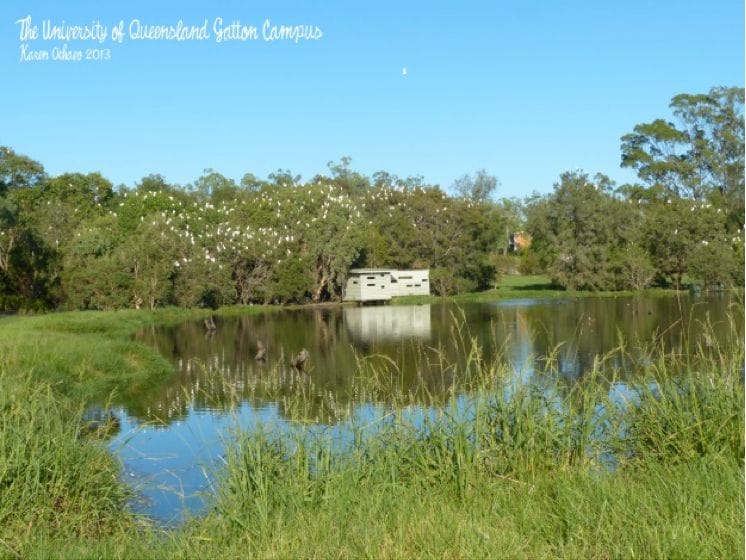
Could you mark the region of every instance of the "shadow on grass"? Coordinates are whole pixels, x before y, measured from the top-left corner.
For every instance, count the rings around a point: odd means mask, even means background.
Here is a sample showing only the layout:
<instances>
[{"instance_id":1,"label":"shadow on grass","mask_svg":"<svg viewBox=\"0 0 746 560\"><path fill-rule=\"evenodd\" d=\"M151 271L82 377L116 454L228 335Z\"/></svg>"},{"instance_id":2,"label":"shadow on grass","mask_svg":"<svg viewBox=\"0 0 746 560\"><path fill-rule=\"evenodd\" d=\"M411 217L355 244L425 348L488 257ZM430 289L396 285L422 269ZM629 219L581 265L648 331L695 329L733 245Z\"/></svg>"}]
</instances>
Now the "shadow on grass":
<instances>
[{"instance_id":1,"label":"shadow on grass","mask_svg":"<svg viewBox=\"0 0 746 560\"><path fill-rule=\"evenodd\" d=\"M506 287L505 290L516 291L566 291L561 286L553 284L551 283L538 283L528 284Z\"/></svg>"}]
</instances>

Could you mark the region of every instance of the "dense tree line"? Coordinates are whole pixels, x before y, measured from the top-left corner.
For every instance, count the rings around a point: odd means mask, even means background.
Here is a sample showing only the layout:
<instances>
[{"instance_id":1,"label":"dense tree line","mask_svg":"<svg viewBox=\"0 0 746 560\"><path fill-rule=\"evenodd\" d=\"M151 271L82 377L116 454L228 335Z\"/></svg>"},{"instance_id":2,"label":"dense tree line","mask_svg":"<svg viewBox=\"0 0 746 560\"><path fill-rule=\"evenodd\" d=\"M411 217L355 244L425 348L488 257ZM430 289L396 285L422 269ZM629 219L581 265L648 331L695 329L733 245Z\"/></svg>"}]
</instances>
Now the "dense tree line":
<instances>
[{"instance_id":1,"label":"dense tree line","mask_svg":"<svg viewBox=\"0 0 746 560\"><path fill-rule=\"evenodd\" d=\"M526 207L527 229L534 239L531 249L523 259L527 269L548 271L556 283L567 288L597 290L638 289L653 285L681 287L685 274L707 287L744 286L744 90L740 88L713 88L708 94L680 95L673 98L671 107L676 123L661 119L638 125L621 139L622 165L636 170L641 183L617 187L603 174L592 178L582 172L568 172L562 175L551 194L528 201Z\"/></svg>"},{"instance_id":2,"label":"dense tree line","mask_svg":"<svg viewBox=\"0 0 746 560\"><path fill-rule=\"evenodd\" d=\"M512 211L491 199L483 184L477 184L478 196L448 197L439 187L425 185L420 177L403 179L382 171L369 178L351 170L349 157L329 165L329 175L315 177L304 183L288 170L278 170L263 181L248 173L238 184L211 169L186 188L172 185L159 175L147 176L132 188L116 188L100 174L67 173L49 178L40 164L7 148L0 148L0 300L4 309L61 307L90 309L153 308L166 305L213 306L230 303L323 301L340 299L350 267L430 267L437 293L484 289L495 284L494 252L501 250ZM485 181L482 171L475 178L464 176L464 183Z\"/></svg>"},{"instance_id":3,"label":"dense tree line","mask_svg":"<svg viewBox=\"0 0 746 560\"><path fill-rule=\"evenodd\" d=\"M238 183L210 169L189 186L172 185L159 175L148 176L132 187L116 187L99 173L48 175L40 163L0 146L0 310L53 308L111 309L127 307L216 306L229 303L290 302L339 300L351 267L429 268L434 292L444 294L486 289L496 285L498 274L515 267L504 255L508 233L525 228L533 242L520 258L524 272L547 272L557 285L570 289L593 290L639 289L652 285L681 286L686 274L708 286L744 285L744 89L714 88L708 94L675 96L671 104L676 124L661 119L639 125L622 138L622 166L636 169L641 183L616 187L605 175L590 176L580 171L563 173L551 194L519 200L495 200L496 178L483 171L457 179L451 196L418 176L402 178L382 170L369 177L351 169L349 157L328 164L328 173L304 182L289 170L279 169L263 180L248 172Z\"/></svg>"}]
</instances>

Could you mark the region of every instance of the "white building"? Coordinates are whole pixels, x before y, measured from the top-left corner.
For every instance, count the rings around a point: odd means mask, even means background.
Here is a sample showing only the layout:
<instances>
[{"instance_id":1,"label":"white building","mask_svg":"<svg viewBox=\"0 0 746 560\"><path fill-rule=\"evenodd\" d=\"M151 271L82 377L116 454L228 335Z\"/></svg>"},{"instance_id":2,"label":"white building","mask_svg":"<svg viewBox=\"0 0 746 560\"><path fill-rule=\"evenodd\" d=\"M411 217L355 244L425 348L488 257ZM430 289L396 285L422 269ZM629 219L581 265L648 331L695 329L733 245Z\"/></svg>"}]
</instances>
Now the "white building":
<instances>
[{"instance_id":1,"label":"white building","mask_svg":"<svg viewBox=\"0 0 746 560\"><path fill-rule=\"evenodd\" d=\"M343 297L343 301L389 301L393 296L416 295L429 295L429 270L362 269L350 269Z\"/></svg>"}]
</instances>

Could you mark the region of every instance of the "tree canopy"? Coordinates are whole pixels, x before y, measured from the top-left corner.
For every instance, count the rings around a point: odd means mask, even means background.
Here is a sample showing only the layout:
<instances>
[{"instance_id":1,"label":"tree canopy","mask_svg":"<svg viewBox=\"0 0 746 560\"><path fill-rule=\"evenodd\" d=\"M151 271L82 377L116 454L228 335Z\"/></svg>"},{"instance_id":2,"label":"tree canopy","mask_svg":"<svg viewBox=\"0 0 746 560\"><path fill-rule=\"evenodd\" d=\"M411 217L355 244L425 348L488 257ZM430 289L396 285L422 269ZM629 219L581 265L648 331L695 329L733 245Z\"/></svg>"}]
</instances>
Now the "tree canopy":
<instances>
[{"instance_id":1,"label":"tree canopy","mask_svg":"<svg viewBox=\"0 0 746 560\"><path fill-rule=\"evenodd\" d=\"M524 269L548 273L556 285L575 290L639 289L652 285L680 287L686 277L712 287L744 284L744 89L717 87L704 94L680 94L671 99L671 119L661 118L636 126L621 138L621 165L636 170L640 182L618 186L601 173L593 177L582 171L563 173L550 194L520 199L497 200L498 179L483 169L455 180L450 195L416 175L404 178L382 169L369 177L353 169L349 156L328 163L328 173L305 181L288 169L279 169L262 180L249 171L237 182L210 168L186 187L170 184L163 175L150 174L132 186L115 188L101 173L66 173L49 177L42 164L7 147L0 147L0 309L159 307L164 305L213 306L225 303L284 302L340 300L351 267L430 268L432 287L438 295L495 287L499 272L512 266L504 260L520 258ZM523 230L532 245L520 250L520 257L506 257L508 235Z\"/></svg>"}]
</instances>

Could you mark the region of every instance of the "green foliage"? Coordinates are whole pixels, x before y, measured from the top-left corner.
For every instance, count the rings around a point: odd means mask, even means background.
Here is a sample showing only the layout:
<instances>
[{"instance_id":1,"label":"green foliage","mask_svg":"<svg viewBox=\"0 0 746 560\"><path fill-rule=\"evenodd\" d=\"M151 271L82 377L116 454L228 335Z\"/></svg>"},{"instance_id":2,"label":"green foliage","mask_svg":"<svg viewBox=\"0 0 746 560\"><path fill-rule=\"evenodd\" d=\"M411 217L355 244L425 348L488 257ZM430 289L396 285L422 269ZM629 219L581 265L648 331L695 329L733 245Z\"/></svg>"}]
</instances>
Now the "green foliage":
<instances>
[{"instance_id":1,"label":"green foliage","mask_svg":"<svg viewBox=\"0 0 746 560\"><path fill-rule=\"evenodd\" d=\"M641 290L651 285L656 275L656 269L651 260L647 252L638 244L631 244L626 247L619 249L614 256L613 261L616 267L615 274L618 280L618 284L622 289L631 290Z\"/></svg>"},{"instance_id":2,"label":"green foliage","mask_svg":"<svg viewBox=\"0 0 746 560\"><path fill-rule=\"evenodd\" d=\"M744 162L743 88L714 88L708 94L675 96L671 104L678 125L661 119L639 125L622 138L622 166L634 168L645 185L623 185L614 194L608 181L600 177L594 184L583 174L563 174L552 195L528 200L526 209L528 228L532 236L532 246L525 258L523 272L545 271L551 274L554 281L568 289L641 289L655 282L680 288L685 273L709 287L743 285L743 220Z\"/></svg>"},{"instance_id":3,"label":"green foliage","mask_svg":"<svg viewBox=\"0 0 746 560\"><path fill-rule=\"evenodd\" d=\"M691 276L701 282L706 289L726 289L744 286L744 245L739 235L730 240L721 238L708 243L700 243L694 248L689 256L689 264L688 271Z\"/></svg>"},{"instance_id":4,"label":"green foliage","mask_svg":"<svg viewBox=\"0 0 746 560\"><path fill-rule=\"evenodd\" d=\"M465 278L454 275L453 271L447 268L435 268L430 270L430 283L435 294L439 296L448 296L473 291L476 285Z\"/></svg>"},{"instance_id":5,"label":"green foliage","mask_svg":"<svg viewBox=\"0 0 746 560\"><path fill-rule=\"evenodd\" d=\"M717 194L723 197L734 212L740 214L739 225L743 227L744 174L744 88L712 88L707 94L681 94L672 98L671 107L679 122L679 126L659 119L651 123L637 125L632 133L622 137L622 165L636 169L641 179L651 186L662 186L668 196L692 198L696 201L703 201Z\"/></svg>"},{"instance_id":6,"label":"green foliage","mask_svg":"<svg viewBox=\"0 0 746 560\"><path fill-rule=\"evenodd\" d=\"M328 164L328 176L317 176L305 183L288 169L279 169L263 180L248 172L238 183L210 169L184 189L158 175L148 175L131 189L120 187L117 193L101 174L66 173L49 178L41 164L6 147L0 147L0 308L8 310L53 308L114 309L125 307L195 306L273 301L339 301L350 267L431 268L436 292L441 295L494 288L501 273L515 270L502 258L509 234L527 229L533 244L520 255L522 273L548 273L557 285L571 290L610 290L641 289L654 284L679 288L685 275L712 288L743 284L744 140L743 88L714 88L705 94L681 94L670 102L675 122L660 119L638 125L622 139L622 165L636 170L643 185L625 185L616 190L603 174L591 179L582 172L564 173L552 193L520 203L516 200L493 201L498 179L482 170L459 178L452 186L458 196L449 197L437 186L427 186L421 176L402 178L384 170L369 177L352 169L349 156Z\"/></svg>"},{"instance_id":7,"label":"green foliage","mask_svg":"<svg viewBox=\"0 0 746 560\"><path fill-rule=\"evenodd\" d=\"M494 286L495 268L490 256L499 249L503 235L505 222L501 209L495 204L488 202L475 203L469 200L450 198L437 188L392 189L385 187L378 187L370 190L364 204L369 216L368 229L375 229L375 234L369 233L364 266L389 266L403 268L430 268L441 287L433 289L442 295L468 290L488 288ZM447 277L452 278L444 283Z\"/></svg>"},{"instance_id":8,"label":"green foliage","mask_svg":"<svg viewBox=\"0 0 746 560\"><path fill-rule=\"evenodd\" d=\"M481 169L472 176L468 174L462 176L455 181L452 188L459 196L474 202L486 202L492 197L498 186L498 182L496 177L488 174L485 169Z\"/></svg>"},{"instance_id":9,"label":"green foliage","mask_svg":"<svg viewBox=\"0 0 746 560\"><path fill-rule=\"evenodd\" d=\"M281 303L286 303L292 301L302 301L306 294L309 285L307 264L299 260L287 259L279 263L274 269L269 292L273 298Z\"/></svg>"},{"instance_id":10,"label":"green foliage","mask_svg":"<svg viewBox=\"0 0 746 560\"><path fill-rule=\"evenodd\" d=\"M623 203L609 195L611 186L605 177L599 175L593 182L584 173L568 172L562 175L552 194L532 203L527 210L528 217L527 228L532 237L531 251L558 285L573 290L611 290L623 288L625 283L621 273L620 257L625 255L624 249L633 241L633 225L637 218L636 213Z\"/></svg>"},{"instance_id":11,"label":"green foliage","mask_svg":"<svg viewBox=\"0 0 746 560\"><path fill-rule=\"evenodd\" d=\"M6 362L0 365L0 496L0 542L4 545L22 540L40 531L75 538L95 538L112 533L131 522L131 517L123 510L128 492L119 482L117 463L102 446L85 438L81 432L81 414L70 402L56 394L49 384L35 383L28 377L19 379L11 373ZM3 546L0 553L3 557L9 551Z\"/></svg>"}]
</instances>

